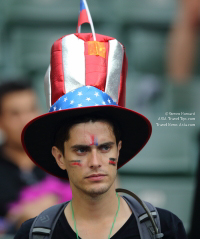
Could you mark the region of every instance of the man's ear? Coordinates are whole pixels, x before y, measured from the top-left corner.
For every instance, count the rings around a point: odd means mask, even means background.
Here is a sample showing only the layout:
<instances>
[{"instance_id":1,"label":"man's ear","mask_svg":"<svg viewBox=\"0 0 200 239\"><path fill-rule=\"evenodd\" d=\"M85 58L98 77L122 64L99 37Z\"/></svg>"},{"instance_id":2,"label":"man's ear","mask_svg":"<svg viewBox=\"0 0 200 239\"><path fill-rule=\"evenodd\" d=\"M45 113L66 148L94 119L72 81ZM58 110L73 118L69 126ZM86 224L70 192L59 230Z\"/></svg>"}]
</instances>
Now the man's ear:
<instances>
[{"instance_id":1,"label":"man's ear","mask_svg":"<svg viewBox=\"0 0 200 239\"><path fill-rule=\"evenodd\" d=\"M119 141L118 146L118 157L119 159L120 150L122 147L122 141Z\"/></svg>"},{"instance_id":2,"label":"man's ear","mask_svg":"<svg viewBox=\"0 0 200 239\"><path fill-rule=\"evenodd\" d=\"M62 153L56 146L53 146L52 149L52 154L54 157L58 165L62 170L66 170L66 168L63 154Z\"/></svg>"},{"instance_id":3,"label":"man's ear","mask_svg":"<svg viewBox=\"0 0 200 239\"><path fill-rule=\"evenodd\" d=\"M118 145L118 149L119 151L122 147L122 141L119 141Z\"/></svg>"}]
</instances>

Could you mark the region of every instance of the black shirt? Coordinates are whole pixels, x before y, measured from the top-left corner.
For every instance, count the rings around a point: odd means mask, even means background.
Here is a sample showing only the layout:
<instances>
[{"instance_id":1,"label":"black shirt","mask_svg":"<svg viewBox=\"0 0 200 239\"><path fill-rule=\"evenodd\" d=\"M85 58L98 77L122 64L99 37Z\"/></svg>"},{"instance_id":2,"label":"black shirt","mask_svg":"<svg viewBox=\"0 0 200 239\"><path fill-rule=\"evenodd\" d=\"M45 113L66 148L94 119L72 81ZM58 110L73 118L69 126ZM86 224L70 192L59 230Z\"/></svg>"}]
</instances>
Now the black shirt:
<instances>
[{"instance_id":1,"label":"black shirt","mask_svg":"<svg viewBox=\"0 0 200 239\"><path fill-rule=\"evenodd\" d=\"M175 215L172 213L168 211L163 209L157 208L160 217L161 225L161 230L164 235L163 239L185 239L187 238L186 233L181 220ZM140 239L139 233L136 220L134 216L134 214L132 214L126 222L111 238L114 239ZM68 223L68 222L63 212L59 218L53 233L52 239L76 239L76 234L72 229ZM34 219L31 219L22 224L22 225L15 237L14 239L29 239L29 232Z\"/></svg>"}]
</instances>

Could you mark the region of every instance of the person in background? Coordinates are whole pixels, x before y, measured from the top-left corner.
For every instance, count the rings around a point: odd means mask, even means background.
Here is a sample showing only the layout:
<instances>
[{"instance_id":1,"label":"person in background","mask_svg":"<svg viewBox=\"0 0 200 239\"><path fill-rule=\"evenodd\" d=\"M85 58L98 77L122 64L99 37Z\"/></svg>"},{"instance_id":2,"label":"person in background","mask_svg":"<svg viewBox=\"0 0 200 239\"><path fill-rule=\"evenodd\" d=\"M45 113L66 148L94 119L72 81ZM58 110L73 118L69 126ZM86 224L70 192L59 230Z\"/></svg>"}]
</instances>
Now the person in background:
<instances>
[{"instance_id":1,"label":"person in background","mask_svg":"<svg viewBox=\"0 0 200 239\"><path fill-rule=\"evenodd\" d=\"M171 31L169 39L168 52L169 51L167 65L168 63L168 73L171 78L177 83L185 83L189 78L192 74L192 71L195 65L195 56L197 51L198 45L198 34L200 19L200 0L179 0L179 6L176 19ZM199 238L200 232L199 224L200 218L200 208L199 204L200 200L200 149L199 154L197 170L196 175L196 188L194 196L194 201L192 214L191 221L191 228L189 234L189 239L194 239ZM198 146L200 141L200 131L198 134Z\"/></svg>"},{"instance_id":2,"label":"person in background","mask_svg":"<svg viewBox=\"0 0 200 239\"><path fill-rule=\"evenodd\" d=\"M196 185L194 199L193 210L191 220L191 226L189 234L189 239L199 238L200 232L199 224L200 220L200 203L199 205L200 199L200 132L198 132L198 144L199 148L198 157L198 163L196 177Z\"/></svg>"},{"instance_id":3,"label":"person in background","mask_svg":"<svg viewBox=\"0 0 200 239\"><path fill-rule=\"evenodd\" d=\"M192 72L193 68L195 64L195 56L197 45L199 24L200 10L200 0L180 0L178 9L175 21L173 25L170 33L168 47L168 51L167 68L169 76L177 83L182 83L187 81Z\"/></svg>"},{"instance_id":4,"label":"person in background","mask_svg":"<svg viewBox=\"0 0 200 239\"><path fill-rule=\"evenodd\" d=\"M0 228L1 232L14 233L24 221L37 215L42 211L52 205L71 199L71 191L68 183L60 180L47 174L35 165L28 157L23 148L21 141L21 132L26 123L39 115L40 111L37 96L31 86L22 81L15 81L0 84L0 130L2 131L4 138L2 145L0 147ZM62 187L66 188L67 185L68 190L63 193Z\"/></svg>"}]
</instances>

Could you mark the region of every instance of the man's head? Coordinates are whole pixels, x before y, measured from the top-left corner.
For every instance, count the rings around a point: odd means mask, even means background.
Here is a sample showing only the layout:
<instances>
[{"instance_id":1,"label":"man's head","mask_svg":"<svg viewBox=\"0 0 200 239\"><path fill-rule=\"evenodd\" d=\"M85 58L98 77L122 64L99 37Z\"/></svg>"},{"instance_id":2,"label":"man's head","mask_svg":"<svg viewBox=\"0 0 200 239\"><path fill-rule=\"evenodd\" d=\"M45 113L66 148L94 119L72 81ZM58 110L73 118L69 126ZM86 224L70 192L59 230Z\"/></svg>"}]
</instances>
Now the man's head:
<instances>
[{"instance_id":1,"label":"man's head","mask_svg":"<svg viewBox=\"0 0 200 239\"><path fill-rule=\"evenodd\" d=\"M81 119L71 121L67 124L63 125L57 133L55 140L55 145L52 149L52 153L55 158L57 163L62 170L67 170L72 189L74 191L80 190L87 194L94 196L104 193L112 186L116 177L118 157L119 157L119 152L121 148L120 133L118 126L110 120L103 117L88 116Z\"/></svg>"},{"instance_id":2,"label":"man's head","mask_svg":"<svg viewBox=\"0 0 200 239\"><path fill-rule=\"evenodd\" d=\"M21 141L21 132L26 123L27 123L34 118L38 116L39 112L37 97L31 86L19 81L10 82L4 83L0 85L0 129L4 132L6 139L6 143L15 147L22 148Z\"/></svg>"}]
</instances>

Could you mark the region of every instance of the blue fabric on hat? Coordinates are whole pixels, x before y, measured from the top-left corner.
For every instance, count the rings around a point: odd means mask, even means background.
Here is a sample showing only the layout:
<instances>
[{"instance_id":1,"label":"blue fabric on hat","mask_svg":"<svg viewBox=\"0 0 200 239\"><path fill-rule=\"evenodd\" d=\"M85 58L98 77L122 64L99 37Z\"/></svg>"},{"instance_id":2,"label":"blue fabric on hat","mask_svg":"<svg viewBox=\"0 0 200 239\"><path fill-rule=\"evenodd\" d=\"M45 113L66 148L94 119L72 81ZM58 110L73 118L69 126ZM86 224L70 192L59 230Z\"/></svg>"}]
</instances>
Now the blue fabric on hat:
<instances>
[{"instance_id":1,"label":"blue fabric on hat","mask_svg":"<svg viewBox=\"0 0 200 239\"><path fill-rule=\"evenodd\" d=\"M49 112L55 112L53 111L64 110L74 108L84 107L91 106L113 105L117 106L116 102L114 102L110 96L104 92L92 86L84 86L69 92L64 95L57 100L50 108Z\"/></svg>"}]
</instances>

